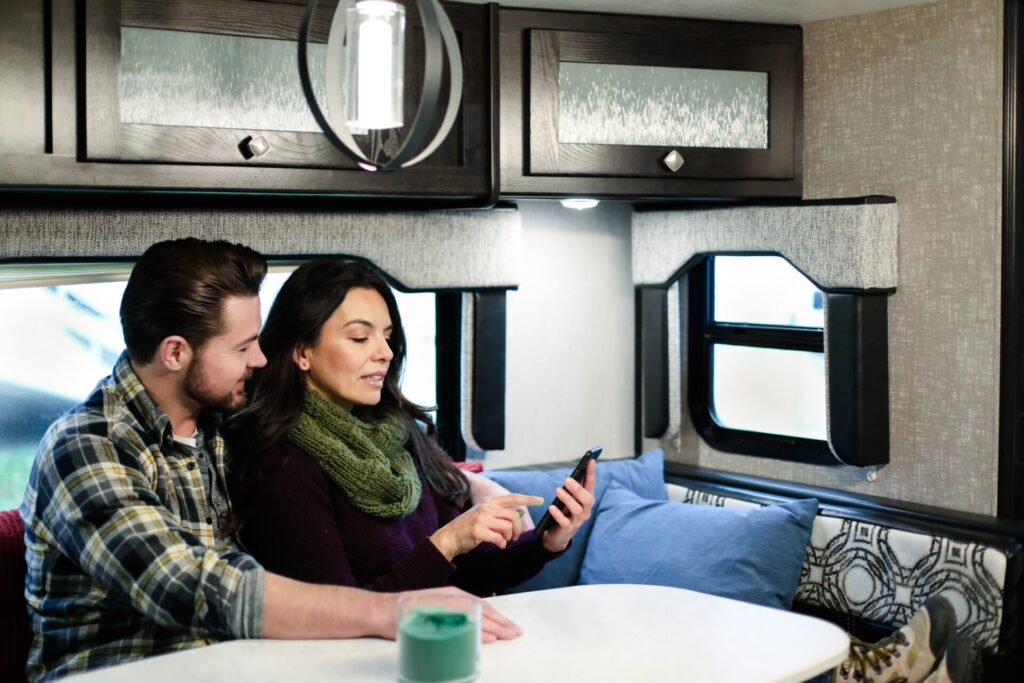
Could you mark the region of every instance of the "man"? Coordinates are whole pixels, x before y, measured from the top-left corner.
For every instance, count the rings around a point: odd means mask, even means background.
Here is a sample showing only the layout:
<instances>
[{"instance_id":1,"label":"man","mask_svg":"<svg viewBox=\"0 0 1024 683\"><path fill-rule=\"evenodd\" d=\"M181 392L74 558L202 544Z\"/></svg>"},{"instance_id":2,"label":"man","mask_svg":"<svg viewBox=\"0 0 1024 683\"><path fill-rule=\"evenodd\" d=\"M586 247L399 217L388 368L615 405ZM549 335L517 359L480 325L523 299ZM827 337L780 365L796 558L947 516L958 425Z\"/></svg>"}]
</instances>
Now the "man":
<instances>
[{"instance_id":1,"label":"man","mask_svg":"<svg viewBox=\"0 0 1024 683\"><path fill-rule=\"evenodd\" d=\"M261 324L258 293L268 266L258 253L241 245L186 239L154 244L135 265L125 290L120 313L127 350L87 400L54 423L41 442L20 512L25 522L28 572L25 591L35 634L26 672L33 682L159 653L235 638L395 637L395 596L343 587L305 584L266 572L222 531L222 518L231 510L226 488L225 444L219 430L219 412L243 406L245 380L266 361L257 342ZM492 609L487 609L484 628L487 639L516 637L519 629Z\"/></svg>"}]
</instances>

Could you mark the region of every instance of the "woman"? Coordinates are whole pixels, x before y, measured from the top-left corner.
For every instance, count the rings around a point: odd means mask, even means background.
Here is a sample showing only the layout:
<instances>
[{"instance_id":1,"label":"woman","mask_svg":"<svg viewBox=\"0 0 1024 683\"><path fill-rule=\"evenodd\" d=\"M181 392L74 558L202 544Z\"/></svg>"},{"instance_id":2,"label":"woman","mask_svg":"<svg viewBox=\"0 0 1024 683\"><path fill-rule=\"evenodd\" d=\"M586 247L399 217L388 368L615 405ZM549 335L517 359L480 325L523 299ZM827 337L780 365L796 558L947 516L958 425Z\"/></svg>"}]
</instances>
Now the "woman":
<instances>
[{"instance_id":1,"label":"woman","mask_svg":"<svg viewBox=\"0 0 1024 683\"><path fill-rule=\"evenodd\" d=\"M399 385L405 353L405 338L395 298L385 281L367 265L319 258L298 268L280 290L259 339L269 364L253 376L250 405L231 420L227 432L236 461L233 470L234 494L242 519L241 541L267 569L300 580L358 586L383 591L398 591L452 584L482 596L525 580L565 549L593 506L594 474L591 468L583 485L570 480L555 493L566 505L566 514L551 506L557 524L538 539L532 531L521 533L522 506L543 500L512 494L490 498L469 508L470 484L436 442L434 425L427 413L402 395Z\"/></svg>"}]
</instances>

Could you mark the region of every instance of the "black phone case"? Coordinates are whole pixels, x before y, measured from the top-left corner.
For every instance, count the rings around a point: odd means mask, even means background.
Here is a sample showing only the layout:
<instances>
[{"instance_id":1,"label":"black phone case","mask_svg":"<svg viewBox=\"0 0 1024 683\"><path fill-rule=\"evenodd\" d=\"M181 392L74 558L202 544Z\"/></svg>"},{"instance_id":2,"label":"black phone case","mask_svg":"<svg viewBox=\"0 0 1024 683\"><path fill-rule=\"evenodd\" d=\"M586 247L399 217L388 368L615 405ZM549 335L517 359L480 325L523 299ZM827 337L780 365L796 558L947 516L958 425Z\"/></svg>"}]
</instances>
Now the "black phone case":
<instances>
[{"instance_id":1,"label":"black phone case","mask_svg":"<svg viewBox=\"0 0 1024 683\"><path fill-rule=\"evenodd\" d=\"M596 460L604 450L600 447L596 447L587 451L581 458L569 476L581 484L584 480L588 463L592 460ZM554 524L554 520L547 508L545 513L534 529L537 537L540 537ZM565 508L565 504L556 496L552 502L548 507L552 504L556 506L559 510L564 512Z\"/></svg>"}]
</instances>

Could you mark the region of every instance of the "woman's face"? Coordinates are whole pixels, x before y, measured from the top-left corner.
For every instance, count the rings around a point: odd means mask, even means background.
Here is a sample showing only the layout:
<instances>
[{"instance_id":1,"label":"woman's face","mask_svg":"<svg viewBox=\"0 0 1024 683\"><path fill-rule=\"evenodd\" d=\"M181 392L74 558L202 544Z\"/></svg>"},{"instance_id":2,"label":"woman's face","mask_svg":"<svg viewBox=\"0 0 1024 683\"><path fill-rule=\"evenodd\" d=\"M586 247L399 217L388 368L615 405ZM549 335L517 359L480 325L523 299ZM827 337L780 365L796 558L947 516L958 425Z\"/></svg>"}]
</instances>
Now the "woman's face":
<instances>
[{"instance_id":1,"label":"woman's face","mask_svg":"<svg viewBox=\"0 0 1024 683\"><path fill-rule=\"evenodd\" d=\"M349 409L356 405L375 405L379 403L387 371L393 354L388 343L393 327L385 299L374 289L356 288L349 291L342 302L324 324L320 337L315 345L298 347L293 354L293 360L305 376L307 385L342 408Z\"/></svg>"}]
</instances>

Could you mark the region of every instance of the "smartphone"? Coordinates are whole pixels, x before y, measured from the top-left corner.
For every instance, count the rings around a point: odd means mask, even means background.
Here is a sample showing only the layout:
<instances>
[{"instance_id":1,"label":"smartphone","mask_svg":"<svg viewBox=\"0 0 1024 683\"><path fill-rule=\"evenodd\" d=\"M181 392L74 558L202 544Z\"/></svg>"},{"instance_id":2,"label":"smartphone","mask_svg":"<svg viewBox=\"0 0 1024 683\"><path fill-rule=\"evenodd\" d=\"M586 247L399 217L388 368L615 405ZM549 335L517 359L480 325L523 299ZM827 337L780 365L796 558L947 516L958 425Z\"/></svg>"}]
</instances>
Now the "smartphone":
<instances>
[{"instance_id":1,"label":"smartphone","mask_svg":"<svg viewBox=\"0 0 1024 683\"><path fill-rule=\"evenodd\" d=\"M585 478L588 464L591 460L596 460L603 451L602 447L598 446L587 451L581 458L569 476L578 482L582 484ZM546 510L545 513L536 526L535 531L537 537L541 537L548 529L556 524L549 511ZM565 504L556 496L551 504L555 505L560 511L565 512Z\"/></svg>"}]
</instances>

